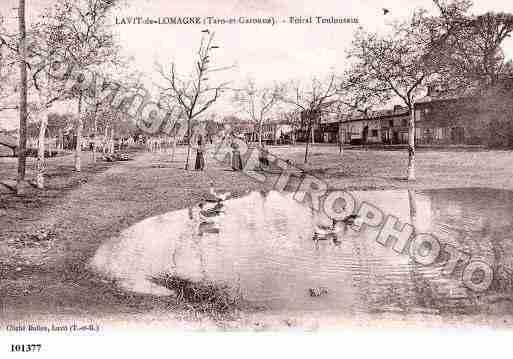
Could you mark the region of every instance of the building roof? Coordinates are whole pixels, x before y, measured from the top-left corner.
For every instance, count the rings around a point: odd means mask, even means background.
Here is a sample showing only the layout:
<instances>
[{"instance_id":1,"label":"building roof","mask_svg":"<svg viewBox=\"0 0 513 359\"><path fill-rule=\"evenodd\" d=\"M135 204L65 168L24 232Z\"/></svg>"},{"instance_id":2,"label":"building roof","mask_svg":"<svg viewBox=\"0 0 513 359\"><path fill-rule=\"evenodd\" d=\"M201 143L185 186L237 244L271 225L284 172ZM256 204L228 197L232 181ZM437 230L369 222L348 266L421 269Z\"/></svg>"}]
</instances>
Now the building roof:
<instances>
[{"instance_id":1,"label":"building roof","mask_svg":"<svg viewBox=\"0 0 513 359\"><path fill-rule=\"evenodd\" d=\"M388 109L373 111L368 114L369 115L360 114L354 117L348 119L342 122L349 122L356 121L371 120L387 118L399 116L404 116L409 114L408 108L403 106L396 106L392 109Z\"/></svg>"},{"instance_id":2,"label":"building roof","mask_svg":"<svg viewBox=\"0 0 513 359\"><path fill-rule=\"evenodd\" d=\"M453 101L469 99L471 98L469 97L448 96L444 97L435 97L427 95L420 99L416 101L415 100L415 105L421 104L432 103L448 101Z\"/></svg>"}]
</instances>

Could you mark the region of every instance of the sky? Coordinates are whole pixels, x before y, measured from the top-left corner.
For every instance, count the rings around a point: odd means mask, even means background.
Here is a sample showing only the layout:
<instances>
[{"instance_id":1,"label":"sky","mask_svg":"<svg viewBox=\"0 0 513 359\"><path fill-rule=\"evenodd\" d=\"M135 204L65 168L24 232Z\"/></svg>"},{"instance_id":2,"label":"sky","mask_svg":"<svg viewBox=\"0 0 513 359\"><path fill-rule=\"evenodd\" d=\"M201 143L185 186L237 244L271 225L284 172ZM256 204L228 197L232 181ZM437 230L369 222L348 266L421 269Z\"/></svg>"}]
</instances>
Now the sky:
<instances>
[{"instance_id":1,"label":"sky","mask_svg":"<svg viewBox=\"0 0 513 359\"><path fill-rule=\"evenodd\" d=\"M358 25L350 24L287 24L281 23L274 26L266 25L220 25L207 27L216 32L216 42L221 48L214 53L214 63L220 65L237 65L233 75L234 81L239 81L248 76L254 77L257 83L268 84L293 78L307 78L327 73L332 69L342 72L346 65L345 52ZM206 0L168 1L164 0L132 2L126 9L119 10L115 16L171 16L211 16L228 17L249 16L253 17L270 16L285 20L290 16L319 16L354 17L359 19L359 24L369 30L384 31L388 23L410 16L415 8L421 7L435 11L432 0L388 1L376 0L350 1L338 0L219 0L215 2ZM127 54L133 56L136 64L146 73L154 77L154 61L165 64L176 60L179 71L189 71L201 36L201 31L206 26L184 25L118 25L116 29L121 43ZM505 10L513 12L513 1L477 0L473 10L477 13L487 10ZM513 42L508 41L508 56L513 58ZM391 11L385 16L382 11L383 7Z\"/></svg>"},{"instance_id":2,"label":"sky","mask_svg":"<svg viewBox=\"0 0 513 359\"><path fill-rule=\"evenodd\" d=\"M201 30L208 29L215 32L215 44L220 47L212 54L213 66L233 66L231 70L222 73L223 78L210 78L213 82L229 79L234 87L240 87L246 78L253 77L260 87L292 79L306 80L314 76L321 77L331 71L342 72L346 65L345 52L351 41L354 30L360 25L371 31L385 31L389 23L409 17L415 9L421 7L436 14L432 0L365 0L357 1L335 0L205 0L124 0L125 4L111 14L111 22L124 55L132 58L131 69L144 73L146 84L163 84L155 69L155 62L168 66L172 61L176 63L179 74L186 74L190 72L202 34ZM209 25L168 25L164 24L116 25L124 18L137 16L152 18L182 16L217 17L215 18L264 17L273 16L278 23L274 25L239 24ZM360 24L286 24L290 16L303 17L316 16L357 18ZM513 12L513 2L509 0L475 0L471 12L498 11ZM16 10L17 0L1 0L0 12L4 15L8 26L16 26ZM27 0L29 22L38 19L41 9L49 5L51 0ZM508 58L513 58L513 39L509 38L504 47ZM217 108L221 111L231 111L225 100ZM4 119L0 127L10 127ZM382 8L387 8L390 12L384 16Z\"/></svg>"}]
</instances>

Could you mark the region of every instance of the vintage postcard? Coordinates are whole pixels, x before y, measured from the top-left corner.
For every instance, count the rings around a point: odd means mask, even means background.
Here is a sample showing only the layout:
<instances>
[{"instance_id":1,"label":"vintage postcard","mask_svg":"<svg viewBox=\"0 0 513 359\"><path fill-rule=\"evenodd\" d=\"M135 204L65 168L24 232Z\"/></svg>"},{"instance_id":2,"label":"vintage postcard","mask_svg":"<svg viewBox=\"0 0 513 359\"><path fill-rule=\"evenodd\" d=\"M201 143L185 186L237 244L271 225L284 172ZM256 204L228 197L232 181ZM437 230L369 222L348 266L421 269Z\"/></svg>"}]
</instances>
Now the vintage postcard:
<instances>
[{"instance_id":1,"label":"vintage postcard","mask_svg":"<svg viewBox=\"0 0 513 359\"><path fill-rule=\"evenodd\" d=\"M381 342L396 342L407 333L417 333L429 350L447 343L446 330L467 344L453 346L456 355L487 338L493 341L513 328L513 3L503 0L316 0L2 0L0 6L0 357L28 354L55 358L86 355L211 355L214 347L234 348L261 357L258 350L281 355L334 355L329 349L341 334L346 344L381 356ZM310 346L308 332L321 333ZM257 332L264 332L273 344L267 345ZM300 334L281 343L275 339Z\"/></svg>"}]
</instances>

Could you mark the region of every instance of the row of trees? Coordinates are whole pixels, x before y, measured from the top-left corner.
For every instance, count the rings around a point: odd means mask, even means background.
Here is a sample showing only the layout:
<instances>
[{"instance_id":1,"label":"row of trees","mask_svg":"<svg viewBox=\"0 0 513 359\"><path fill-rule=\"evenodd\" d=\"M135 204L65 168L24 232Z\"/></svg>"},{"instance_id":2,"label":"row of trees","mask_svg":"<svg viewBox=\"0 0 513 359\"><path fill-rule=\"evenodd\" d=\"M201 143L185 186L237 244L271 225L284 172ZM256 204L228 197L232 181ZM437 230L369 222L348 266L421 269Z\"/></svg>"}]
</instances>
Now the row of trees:
<instances>
[{"instance_id":1,"label":"row of trees","mask_svg":"<svg viewBox=\"0 0 513 359\"><path fill-rule=\"evenodd\" d=\"M39 188L44 186L43 170L45 133L47 132L47 112L56 102L65 101L77 102L75 127L77 140L75 167L77 171L81 171L80 154L82 139L83 119L88 117L88 112L101 110L101 103L92 106L84 106L85 90L81 85L83 73L87 70L97 73L120 64L120 56L107 20L108 13L116 6L116 0L60 0L53 2L52 6L44 10L40 20L27 26L26 21L26 5L24 0L19 0L18 9L18 19L19 27L17 32L10 32L5 27L0 29L1 58L0 71L4 76L0 97L1 101L0 110L18 110L20 119L19 130L18 166L17 189L18 193L23 191L25 180L25 172L27 133L27 122L39 123L39 151L36 181ZM19 63L19 76L6 70L14 61ZM19 94L18 105L15 101L15 94Z\"/></svg>"},{"instance_id":2,"label":"row of trees","mask_svg":"<svg viewBox=\"0 0 513 359\"><path fill-rule=\"evenodd\" d=\"M0 74L9 79L13 88L0 88L1 93L6 95L0 110L20 110L20 143L18 151L18 193L22 192L25 176L25 164L28 121L39 124L39 151L36 181L39 188L44 186L43 166L44 160L45 136L48 132L48 117L45 112L55 103L61 101L77 104L76 115L66 127L73 130L76 137L75 166L76 172L81 170L80 154L82 146L84 129L96 136L100 133L112 139L114 134L123 135L136 130L134 119L127 116L126 109L131 106L136 96L142 96L147 100L151 97L142 83L140 74L131 74L120 78L121 68L126 67L120 56L107 20L108 13L116 6L117 0L59 0L45 11L41 21L32 25L27 29L25 23L25 2L19 1L19 28L17 33L10 33L4 28L0 28L1 52L0 65L7 65L6 57L19 64L20 76L2 71L8 66L0 66ZM151 135L165 135L173 137L173 153L178 140L186 136L188 142L187 169L189 162L193 122L217 101L223 91L227 89L227 83L211 85L210 74L230 68L214 68L211 64L211 54L217 47L214 43L214 34L205 29L193 73L185 77L176 73L176 66L173 62L167 69L162 65L157 69L164 84L159 88L157 108L148 113L148 123L141 121L137 124ZM13 95L20 88L19 104L15 104ZM177 119L185 119L188 123L184 126ZM159 118L162 112L166 113L166 118Z\"/></svg>"}]
</instances>

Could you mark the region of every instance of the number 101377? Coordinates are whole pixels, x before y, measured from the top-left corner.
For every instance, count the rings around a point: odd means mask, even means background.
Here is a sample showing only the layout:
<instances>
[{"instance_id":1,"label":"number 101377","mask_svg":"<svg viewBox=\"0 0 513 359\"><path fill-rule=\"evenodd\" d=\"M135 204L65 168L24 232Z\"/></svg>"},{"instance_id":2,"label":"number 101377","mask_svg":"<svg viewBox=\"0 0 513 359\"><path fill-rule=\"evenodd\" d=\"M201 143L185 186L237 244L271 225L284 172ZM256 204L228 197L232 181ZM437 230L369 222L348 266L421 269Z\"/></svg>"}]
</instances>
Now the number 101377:
<instances>
[{"instance_id":1,"label":"number 101377","mask_svg":"<svg viewBox=\"0 0 513 359\"><path fill-rule=\"evenodd\" d=\"M39 352L41 349L42 345L40 344L12 344L10 350L12 352Z\"/></svg>"}]
</instances>

